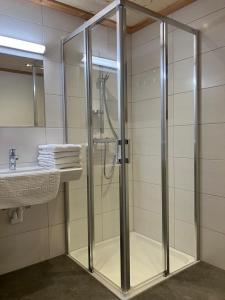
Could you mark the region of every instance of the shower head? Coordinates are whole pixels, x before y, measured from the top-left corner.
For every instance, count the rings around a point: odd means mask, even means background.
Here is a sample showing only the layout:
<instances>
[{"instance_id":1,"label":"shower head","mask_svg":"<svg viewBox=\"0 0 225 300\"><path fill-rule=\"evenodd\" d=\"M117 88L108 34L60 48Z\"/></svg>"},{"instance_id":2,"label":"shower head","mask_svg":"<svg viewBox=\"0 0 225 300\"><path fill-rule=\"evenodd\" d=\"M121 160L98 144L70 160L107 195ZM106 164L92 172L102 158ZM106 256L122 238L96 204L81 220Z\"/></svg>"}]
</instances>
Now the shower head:
<instances>
[{"instance_id":1,"label":"shower head","mask_svg":"<svg viewBox=\"0 0 225 300\"><path fill-rule=\"evenodd\" d=\"M104 85L109 78L110 74L107 72L103 72L101 70L98 78L96 84L97 89L100 89L102 85Z\"/></svg>"}]
</instances>

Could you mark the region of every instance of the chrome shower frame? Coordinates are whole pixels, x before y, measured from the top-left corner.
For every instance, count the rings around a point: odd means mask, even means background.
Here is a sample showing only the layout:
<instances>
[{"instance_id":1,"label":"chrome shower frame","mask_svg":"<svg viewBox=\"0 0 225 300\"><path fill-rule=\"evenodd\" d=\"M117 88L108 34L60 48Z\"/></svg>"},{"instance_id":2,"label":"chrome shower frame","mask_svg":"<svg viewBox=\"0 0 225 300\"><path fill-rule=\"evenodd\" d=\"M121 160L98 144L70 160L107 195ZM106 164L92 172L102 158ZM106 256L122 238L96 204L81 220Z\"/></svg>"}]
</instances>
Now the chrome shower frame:
<instances>
[{"instance_id":1,"label":"chrome shower frame","mask_svg":"<svg viewBox=\"0 0 225 300\"><path fill-rule=\"evenodd\" d=\"M86 52L85 72L86 82L87 113L88 125L88 154L87 158L88 204L88 243L89 271L118 296L125 299L130 298L142 290L163 279L163 275L166 276L172 275L169 269L169 242L168 191L169 187L168 180L168 24L194 35L194 69L193 73L194 87L194 195L195 236L196 240L196 261L200 261L200 211L199 196L200 192L199 171L199 105L200 101L199 56L199 31L194 29L189 26L145 8L129 1L121 0L116 0L109 5L67 36L62 42L62 58L63 56L63 45L82 32L84 35L84 48ZM127 62L125 46L126 28L126 8L131 8L148 15L155 20L160 22L160 79L161 83L160 88L161 114L161 162L162 184L162 241L164 256L164 271L159 280L154 278L147 283L143 283L140 287L130 289L130 262L129 219L128 179L126 157L127 132L126 119L126 99L127 89L126 72ZM100 22L112 13L116 13L117 17L117 52L118 74L118 100L119 136L121 151L120 178L120 244L121 270L121 285L122 293L110 282L95 270L93 264L94 231L93 184L93 159L92 155L93 143L92 134L93 130L92 109L92 94L91 71L92 65L91 42L91 36L90 31L96 24ZM65 127L66 129L66 111L65 113ZM64 76L64 66L63 68L63 78ZM67 136L65 129L65 138Z\"/></svg>"}]
</instances>

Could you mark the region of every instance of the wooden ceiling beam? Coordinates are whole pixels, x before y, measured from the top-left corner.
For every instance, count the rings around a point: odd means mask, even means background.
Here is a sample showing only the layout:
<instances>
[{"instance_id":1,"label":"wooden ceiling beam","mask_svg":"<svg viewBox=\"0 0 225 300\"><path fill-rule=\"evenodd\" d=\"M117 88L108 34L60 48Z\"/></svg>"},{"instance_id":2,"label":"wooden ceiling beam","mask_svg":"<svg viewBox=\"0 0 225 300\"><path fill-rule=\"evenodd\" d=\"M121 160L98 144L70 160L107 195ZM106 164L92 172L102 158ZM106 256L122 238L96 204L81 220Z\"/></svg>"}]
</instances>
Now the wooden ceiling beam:
<instances>
[{"instance_id":1,"label":"wooden ceiling beam","mask_svg":"<svg viewBox=\"0 0 225 300\"><path fill-rule=\"evenodd\" d=\"M160 14L164 16L167 16L188 5L196 1L197 0L177 0L176 2L157 12ZM128 30L129 33L133 33L138 31L149 25L150 25L156 21L150 17L134 25L129 27Z\"/></svg>"},{"instance_id":2,"label":"wooden ceiling beam","mask_svg":"<svg viewBox=\"0 0 225 300\"><path fill-rule=\"evenodd\" d=\"M34 3L40 5L54 9L65 13L71 15L87 20L94 16L94 14L78 8L53 0L27 0ZM196 1L197 0L177 0L176 2L170 5L158 12L160 14L161 14L165 16L169 15L182 8ZM151 18L146 18L146 19L132 26L128 26L127 28L127 32L130 33L134 33L155 22L155 20ZM112 28L116 28L116 23L112 20L106 19L101 22L102 25Z\"/></svg>"}]
</instances>

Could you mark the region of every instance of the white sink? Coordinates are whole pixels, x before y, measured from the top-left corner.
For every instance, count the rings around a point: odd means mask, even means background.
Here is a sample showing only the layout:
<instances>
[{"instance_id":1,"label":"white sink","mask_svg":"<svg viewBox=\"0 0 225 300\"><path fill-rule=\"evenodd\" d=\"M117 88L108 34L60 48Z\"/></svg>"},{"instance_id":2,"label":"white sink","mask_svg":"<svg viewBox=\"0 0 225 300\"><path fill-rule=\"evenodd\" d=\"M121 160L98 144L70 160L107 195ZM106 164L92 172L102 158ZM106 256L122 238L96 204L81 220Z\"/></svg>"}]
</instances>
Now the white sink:
<instances>
[{"instance_id":1,"label":"white sink","mask_svg":"<svg viewBox=\"0 0 225 300\"><path fill-rule=\"evenodd\" d=\"M47 170L37 166L32 167L19 167L15 170L4 169L0 169L0 209L5 209L46 203L47 202L54 199L57 195L59 188L59 183L62 183L70 181L79 179L82 173L82 168L75 168L58 170L59 173L53 172L56 170Z\"/></svg>"},{"instance_id":2,"label":"white sink","mask_svg":"<svg viewBox=\"0 0 225 300\"><path fill-rule=\"evenodd\" d=\"M23 173L27 172L40 171L44 169L42 168L37 166L33 166L31 167L20 167L15 170L4 169L0 169L0 175L1 177L5 175L12 174Z\"/></svg>"}]
</instances>

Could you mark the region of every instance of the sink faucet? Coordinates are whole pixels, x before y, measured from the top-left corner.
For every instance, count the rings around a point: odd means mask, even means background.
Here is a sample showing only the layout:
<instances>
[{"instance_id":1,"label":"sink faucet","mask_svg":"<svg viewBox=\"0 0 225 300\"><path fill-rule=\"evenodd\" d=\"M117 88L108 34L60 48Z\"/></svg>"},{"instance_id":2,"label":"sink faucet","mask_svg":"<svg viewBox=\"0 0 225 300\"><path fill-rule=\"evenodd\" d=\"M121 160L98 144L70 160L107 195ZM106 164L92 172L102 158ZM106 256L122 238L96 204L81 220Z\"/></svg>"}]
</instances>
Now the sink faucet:
<instances>
[{"instance_id":1,"label":"sink faucet","mask_svg":"<svg viewBox=\"0 0 225 300\"><path fill-rule=\"evenodd\" d=\"M17 155L16 154L16 149L10 149L9 152L9 169L12 170L16 170L16 161L19 159Z\"/></svg>"}]
</instances>

